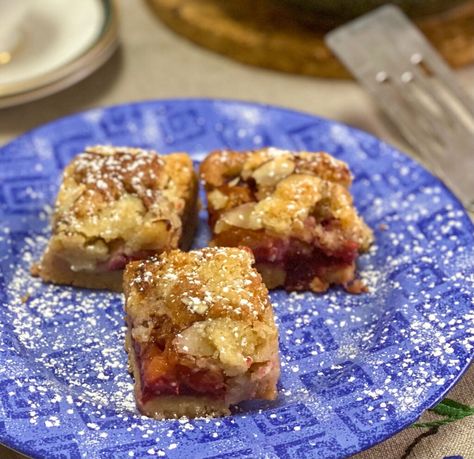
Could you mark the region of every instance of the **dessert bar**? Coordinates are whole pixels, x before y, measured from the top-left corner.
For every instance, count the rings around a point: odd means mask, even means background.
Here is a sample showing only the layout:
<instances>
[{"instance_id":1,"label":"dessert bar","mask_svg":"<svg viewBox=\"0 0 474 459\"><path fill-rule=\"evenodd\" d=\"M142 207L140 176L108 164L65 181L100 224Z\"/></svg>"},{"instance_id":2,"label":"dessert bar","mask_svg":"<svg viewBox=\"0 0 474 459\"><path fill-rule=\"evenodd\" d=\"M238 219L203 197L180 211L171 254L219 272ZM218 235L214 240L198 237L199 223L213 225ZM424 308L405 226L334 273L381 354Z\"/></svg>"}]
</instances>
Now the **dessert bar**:
<instances>
[{"instance_id":1,"label":"dessert bar","mask_svg":"<svg viewBox=\"0 0 474 459\"><path fill-rule=\"evenodd\" d=\"M135 381L135 395L138 408L145 415L156 418L168 418L227 415L231 405L250 399L273 399L277 396L276 385L279 375L278 335L267 290L254 266L254 257L248 248L206 248L188 252L173 250L148 259L129 263L125 269L124 280L126 319L128 327L126 342L130 365Z\"/></svg>"},{"instance_id":2,"label":"dessert bar","mask_svg":"<svg viewBox=\"0 0 474 459\"><path fill-rule=\"evenodd\" d=\"M97 146L92 147L75 157L65 170L57 198L52 221L52 234L40 263L33 266L32 273L41 277L44 281L90 288L104 288L121 291L123 269L127 262L179 247L186 248L190 246L197 220L197 179L190 157L183 153L159 155L155 152L136 148Z\"/></svg>"},{"instance_id":3,"label":"dessert bar","mask_svg":"<svg viewBox=\"0 0 474 459\"><path fill-rule=\"evenodd\" d=\"M340 284L350 291L356 293L364 290L363 284L355 278L356 259L359 253L367 250L372 240L372 232L355 210L349 189L352 179L348 165L323 152L292 152L271 147L259 150L240 152L224 150L212 152L201 164L200 172L207 194L209 221L212 232L211 246L247 246L253 251L257 266L268 288L284 287L288 290L310 290L323 293L331 284Z\"/></svg>"}]
</instances>

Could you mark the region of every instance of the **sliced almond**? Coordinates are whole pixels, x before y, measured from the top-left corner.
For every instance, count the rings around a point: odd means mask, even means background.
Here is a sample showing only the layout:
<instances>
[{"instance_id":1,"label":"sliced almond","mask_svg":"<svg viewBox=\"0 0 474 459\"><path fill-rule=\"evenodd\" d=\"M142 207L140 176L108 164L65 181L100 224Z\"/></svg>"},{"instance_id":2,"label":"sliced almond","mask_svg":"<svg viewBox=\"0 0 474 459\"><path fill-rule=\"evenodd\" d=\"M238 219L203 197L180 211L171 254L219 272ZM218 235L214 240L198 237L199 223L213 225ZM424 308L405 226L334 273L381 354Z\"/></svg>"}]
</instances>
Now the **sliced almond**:
<instances>
[{"instance_id":1,"label":"sliced almond","mask_svg":"<svg viewBox=\"0 0 474 459\"><path fill-rule=\"evenodd\" d=\"M265 163L254 171L252 175L259 187L270 187L274 186L283 179L292 174L295 168L295 164L292 155L288 154L289 155L280 155Z\"/></svg>"},{"instance_id":2,"label":"sliced almond","mask_svg":"<svg viewBox=\"0 0 474 459\"><path fill-rule=\"evenodd\" d=\"M177 336L173 341L173 343L177 350L181 353L197 356L212 356L216 351L216 349L207 337L207 329L208 321L201 321L195 323L191 326L180 333Z\"/></svg>"},{"instance_id":3,"label":"sliced almond","mask_svg":"<svg viewBox=\"0 0 474 459\"><path fill-rule=\"evenodd\" d=\"M262 228L262 223L261 219L254 211L256 203L246 203L230 210L222 214L215 226L214 231L217 235L224 230L226 226L234 226L239 228L255 230Z\"/></svg>"}]
</instances>

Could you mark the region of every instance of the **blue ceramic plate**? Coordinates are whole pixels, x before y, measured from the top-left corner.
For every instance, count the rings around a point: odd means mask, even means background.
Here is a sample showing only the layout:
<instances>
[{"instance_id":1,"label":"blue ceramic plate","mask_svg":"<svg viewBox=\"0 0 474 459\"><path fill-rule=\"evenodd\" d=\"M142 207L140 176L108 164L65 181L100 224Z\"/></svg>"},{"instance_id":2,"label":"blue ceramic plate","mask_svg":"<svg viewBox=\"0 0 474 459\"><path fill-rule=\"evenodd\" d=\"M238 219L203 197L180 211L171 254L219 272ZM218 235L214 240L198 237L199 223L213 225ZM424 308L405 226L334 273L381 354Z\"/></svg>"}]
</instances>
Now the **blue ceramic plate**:
<instances>
[{"instance_id":1,"label":"blue ceramic plate","mask_svg":"<svg viewBox=\"0 0 474 459\"><path fill-rule=\"evenodd\" d=\"M372 446L413 422L427 408L433 405L460 377L473 355L474 333L474 259L473 226L456 199L436 178L392 147L367 134L335 122L275 107L228 101L192 100L168 100L131 104L89 111L53 122L28 133L0 149L0 419L0 441L31 456L40 458L129 458L133 457L206 458L339 458ZM42 284L29 276L29 267L41 254L49 234L49 216L63 167L86 146L100 143L154 148L162 152L187 150L198 163L208 151L217 148L247 149L269 145L295 150L324 150L349 163L356 178L352 189L360 212L375 231L376 242L369 254L360 257L360 270L371 292L356 297L336 288L323 295L271 293L279 323L282 370L278 400L273 403L246 403L231 417L213 420L156 421L142 417L136 413L123 345L124 335L123 307L121 295ZM195 246L205 246L208 237L204 211Z\"/></svg>"}]
</instances>

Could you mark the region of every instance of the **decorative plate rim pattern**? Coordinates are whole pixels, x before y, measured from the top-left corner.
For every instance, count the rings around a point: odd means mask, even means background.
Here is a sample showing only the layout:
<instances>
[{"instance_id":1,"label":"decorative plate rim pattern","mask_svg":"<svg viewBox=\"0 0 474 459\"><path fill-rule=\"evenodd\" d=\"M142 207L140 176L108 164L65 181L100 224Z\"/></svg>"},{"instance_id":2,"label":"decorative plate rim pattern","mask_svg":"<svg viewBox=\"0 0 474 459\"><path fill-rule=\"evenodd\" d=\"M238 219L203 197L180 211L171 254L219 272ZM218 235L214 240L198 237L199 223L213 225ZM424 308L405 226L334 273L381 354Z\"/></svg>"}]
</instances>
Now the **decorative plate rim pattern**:
<instances>
[{"instance_id":1,"label":"decorative plate rim pattern","mask_svg":"<svg viewBox=\"0 0 474 459\"><path fill-rule=\"evenodd\" d=\"M178 145L184 149L193 147L195 160L201 159L207 148L219 146L236 147L235 149L242 149L254 145L256 147L266 144L288 147L294 146L309 149L312 145L334 147L335 151L331 151L331 148L326 148L337 156L351 162L351 166L355 168L355 182L356 205L362 202L356 198L363 195L374 184L370 182L372 173L379 174L383 170L392 172L396 179L403 179L403 174L399 171L405 168L408 170L406 181L394 184L393 187L402 186L409 189L416 181L412 180L412 175L423 182L428 190L431 186L438 190L437 196L441 202L451 206L450 210L456 217L446 217L449 221L459 220L463 227L459 229L459 237L466 237L467 249L472 250L474 226L465 213L461 205L451 192L436 178L413 160L402 154L394 148L366 133L338 122L276 106L223 99L167 99L118 105L71 115L41 126L26 133L18 138L0 148L0 165L3 161L8 166L3 170L4 178L0 169L0 216L2 212L2 204L6 210L9 203L5 201L12 198L13 192L9 187L2 202L2 181L13 184L22 179L22 174L27 174L25 168L19 178L7 176L8 172L18 171L20 166L7 164L9 151L22 151L22 155L19 155L20 164L23 161L32 165L41 163L47 170L37 171L40 177L43 174L42 188L47 188L43 196L33 198L23 195L17 201L26 219L25 222L32 223L28 218L40 213L38 209L32 210L27 207L36 199L49 203L54 196L53 190L56 183L51 183L58 179L51 174L56 174L62 163L73 154L74 150L82 142L94 141L108 141L119 146L121 140L149 147L156 144L158 151L160 148L169 151ZM340 456L355 453L374 445L410 425L425 410L442 398L443 396L456 382L466 370L474 354L472 346L461 349L449 347L448 350L459 358L459 367L447 379L438 384L442 378L437 380L438 387L433 393L429 388L425 397L420 399L413 409L408 408L404 414L394 418L394 422L382 423L384 426L379 429L371 430L368 428L368 433L360 430L364 424L363 420L354 427L354 432L360 432L346 437L334 437L333 442L320 435L320 432L311 431L311 434L300 435L299 432L307 426L294 425L294 427L301 427L287 432L285 430L292 422L291 419L309 415L315 423L325 423L325 414L314 409L314 400L308 401L306 405L293 395L285 395L279 406L267 408L275 411L289 407L288 418L291 420L281 425L276 422L273 426L271 417L261 421L261 430L251 431L254 428L253 419L259 416L266 416L250 407L250 415L236 414L237 427L227 425L227 429L244 433L257 435L266 440L273 436L281 439L286 438L288 441L279 444L266 443L258 451L249 446L250 453L245 453L245 447L241 457L248 457L248 454L259 454L259 457L290 457L285 455L296 451L300 456L295 457L317 457L311 454L318 454L311 449L311 441L319 442L322 437L321 444ZM343 335L344 326L333 324L335 328L328 328L319 314L326 314L326 311L317 310L318 302L324 301L303 295L301 298L295 294L290 302L283 292L278 292L271 297L277 304L277 314L285 317L299 314L280 310L290 303L296 311L301 303L312 312L318 325L314 327ZM305 380L311 390L308 392L312 397L314 391L323 399L327 396L332 401L322 383L316 388L308 378L304 379L305 373L300 377L297 361L293 359L292 349L300 349L301 343L294 347L290 338L284 336L281 343L292 358L284 371L282 391L291 391L294 380L297 377L298 383L295 383L299 391L301 381ZM367 367L364 367L364 361L353 361L347 365L348 370L344 369L335 376L328 370L329 366L322 366L321 376L318 371L313 371L313 377L317 380L328 381L335 384L335 389L331 389L334 399L348 400L340 405L357 405L357 402L352 395L343 395L344 383L339 390L333 379L345 377L348 371L350 375L351 366L357 366L354 362L361 364L349 377L357 381L366 377ZM5 427L1 425L8 421L13 425L15 424L7 414L14 414L15 410L8 411L4 406L6 401L0 399L0 438L5 444L28 454L38 455L38 445L33 443L31 447L18 430L16 437L6 435ZM399 224L396 215L385 210L382 206L374 210L378 206L362 203L363 213L367 213L369 218L379 223L378 211L385 218L387 215L394 215L393 225ZM414 203L413 206L417 209L413 214L400 203L400 215L415 219L421 216L415 213L422 211L423 205L430 204L417 194L417 189L413 189ZM208 427L205 427L203 437L206 440L200 445L207 445L202 457L225 457L217 454L226 452L226 450L212 450L212 437L205 432L210 432ZM162 447L158 441L156 451L154 447L148 448L158 454L158 451L164 451L168 457L182 457L179 447L169 449L169 444ZM356 301L352 296L349 300L338 292L328 294L331 299L339 300L351 310L357 301L364 302L363 297ZM314 359L324 356L326 352L337 352L337 349L342 349L341 342L335 339L328 344L327 340L325 343L329 349L332 345L333 351L327 351L319 341L312 344L320 346L321 356L315 356ZM364 402L372 397L374 400L382 400L382 403L387 403L384 397L393 396L395 402L402 400L396 395L387 392L379 397L375 392L374 397L364 392ZM388 190L396 195L389 182L381 184L374 199L380 198L380 193ZM461 332L453 338L453 346L459 344L462 335L465 340L468 332ZM104 445L118 441L109 432L103 441ZM429 257L435 256L432 252L432 247L422 247L422 253ZM187 434L176 430L177 438L186 443ZM424 224L428 235L434 234L428 219ZM334 317L346 317L335 305ZM20 216L10 217L10 225L14 220L21 227ZM64 142L59 147L52 145L53 141L63 138ZM44 448L54 451L58 445L54 442L49 446L47 444ZM10 254L10 258L21 264L18 254ZM0 287L0 297L6 296L6 287ZM380 331L383 340L390 339L391 335ZM54 426L54 420L49 422L54 427L59 427L58 433L65 430L62 425ZM371 167L382 167L375 172L367 169L367 163ZM362 180L357 172L367 172L367 177ZM397 320L396 313L386 319L388 324L394 318ZM5 343L0 341L0 352L6 350ZM420 322L420 330L417 329L414 331L423 333L424 322ZM232 437L221 440L223 446L225 442L232 443ZM393 248L387 245L384 249L390 255ZM130 440L136 441L138 437L130 434ZM395 414L387 409L386 414L389 417ZM157 421L143 421L147 426ZM397 173L393 161L401 168ZM341 413L334 415L339 419L345 416ZM354 408L354 413L360 414L360 408ZM305 446L303 444L310 437L313 439ZM0 361L5 362L5 355L1 354ZM384 234L380 230L378 235L383 240ZM369 261L362 262L365 263L365 268L370 267ZM349 425L352 421L346 419L344 425ZM229 445L227 451L233 451L232 444ZM305 360L305 363L312 362L312 357ZM48 159L54 160L54 165L49 164ZM454 240L453 247L457 248L457 240ZM369 334L363 336L371 336L376 340L377 336ZM17 407L18 411L24 411L24 407ZM361 156L352 158L349 153ZM79 450L89 453L96 450ZM409 239L412 235L408 232L405 235ZM2 331L6 323L0 323ZM3 380L6 369L0 375ZM472 314L472 303L468 311ZM368 180L368 183L364 185L363 180ZM0 235L0 247L3 245ZM417 233L414 231L413 242ZM394 299L400 301L400 298L395 296ZM15 311L22 306L15 306ZM332 315L325 318L332 320ZM425 362L430 369L430 362ZM43 221L41 231L46 223ZM384 342L381 344L383 353ZM346 386L351 383L349 378ZM145 456L152 453L144 452ZM471 267L466 265L466 271ZM364 307L370 313L366 304ZM435 347L433 352L439 352ZM100 457L110 457L102 454ZM310 454L310 456L303 456L302 454ZM437 208L433 202L431 206ZM417 279L416 272L413 279ZM381 313L378 319L383 318ZM27 153L25 149L31 148ZM402 224L412 220L403 221ZM45 427L43 430L49 434ZM61 406L61 401L56 403ZM373 254L370 257L378 257ZM357 439L357 443L354 443L354 439Z\"/></svg>"}]
</instances>

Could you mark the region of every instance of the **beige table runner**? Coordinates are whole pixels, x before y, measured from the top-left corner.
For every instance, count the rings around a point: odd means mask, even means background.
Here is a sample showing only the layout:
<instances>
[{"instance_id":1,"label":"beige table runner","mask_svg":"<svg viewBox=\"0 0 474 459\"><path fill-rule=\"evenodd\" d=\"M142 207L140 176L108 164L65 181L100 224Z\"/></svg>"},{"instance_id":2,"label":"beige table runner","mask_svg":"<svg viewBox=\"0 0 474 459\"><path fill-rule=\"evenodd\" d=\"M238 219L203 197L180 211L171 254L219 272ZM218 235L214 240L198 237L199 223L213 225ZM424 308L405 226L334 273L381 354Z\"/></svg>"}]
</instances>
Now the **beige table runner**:
<instances>
[{"instance_id":1,"label":"beige table runner","mask_svg":"<svg viewBox=\"0 0 474 459\"><path fill-rule=\"evenodd\" d=\"M153 98L196 97L233 98L280 105L340 120L375 134L407 151L406 145L387 128L383 119L368 96L354 82L327 80L294 76L244 66L199 48L176 36L160 23L150 12L145 2L137 0L121 0L121 23L122 47L103 68L76 86L51 97L19 107L0 110L0 145L27 130L64 115L94 107ZM391 439L355 457L359 459L379 458L388 459L412 458L421 459L435 459L459 455L466 459L474 459L474 416L443 427L436 434L422 438L413 446L418 436L427 430L410 428L398 434ZM450 397L474 407L474 366L450 393ZM474 96L474 66L459 73L461 81ZM0 447L0 459L8 459L23 457Z\"/></svg>"}]
</instances>

